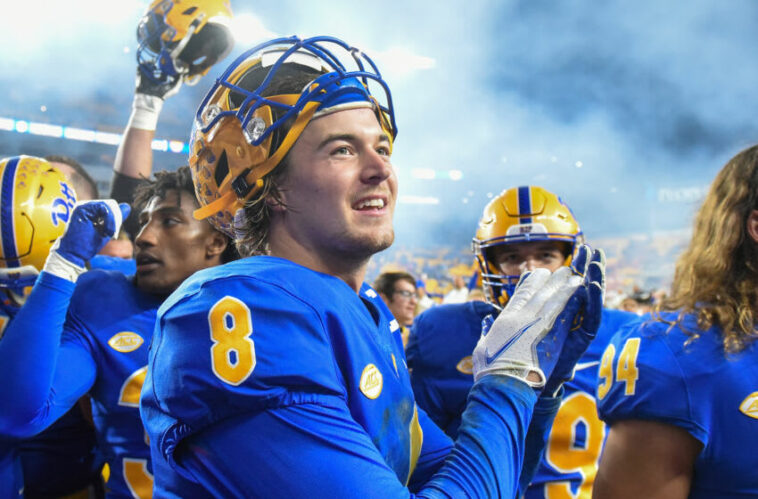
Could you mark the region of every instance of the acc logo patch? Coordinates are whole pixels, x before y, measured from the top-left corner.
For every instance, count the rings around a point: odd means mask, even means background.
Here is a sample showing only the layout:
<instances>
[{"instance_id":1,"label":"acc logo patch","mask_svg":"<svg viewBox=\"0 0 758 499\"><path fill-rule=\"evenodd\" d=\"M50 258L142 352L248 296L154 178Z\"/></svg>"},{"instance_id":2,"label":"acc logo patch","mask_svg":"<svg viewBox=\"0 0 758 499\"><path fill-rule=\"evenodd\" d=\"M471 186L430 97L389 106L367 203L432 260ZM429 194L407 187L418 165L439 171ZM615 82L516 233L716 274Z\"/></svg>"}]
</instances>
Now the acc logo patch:
<instances>
[{"instance_id":1,"label":"acc logo patch","mask_svg":"<svg viewBox=\"0 0 758 499\"><path fill-rule=\"evenodd\" d=\"M367 364L363 371L360 378L359 389L368 399L376 399L381 393L383 386L383 378L381 373L374 364Z\"/></svg>"},{"instance_id":2,"label":"acc logo patch","mask_svg":"<svg viewBox=\"0 0 758 499\"><path fill-rule=\"evenodd\" d=\"M456 369L460 372L464 374L473 374L473 365L472 356L467 356L460 360L458 364L456 365Z\"/></svg>"},{"instance_id":3,"label":"acc logo patch","mask_svg":"<svg viewBox=\"0 0 758 499\"><path fill-rule=\"evenodd\" d=\"M748 416L753 418L758 419L758 391L750 394L745 399L741 404L739 408L742 413Z\"/></svg>"},{"instance_id":4,"label":"acc logo patch","mask_svg":"<svg viewBox=\"0 0 758 499\"><path fill-rule=\"evenodd\" d=\"M144 342L143 338L134 332L124 331L116 334L108 340L108 345L115 350L122 353L126 353L131 352L139 348Z\"/></svg>"}]
</instances>

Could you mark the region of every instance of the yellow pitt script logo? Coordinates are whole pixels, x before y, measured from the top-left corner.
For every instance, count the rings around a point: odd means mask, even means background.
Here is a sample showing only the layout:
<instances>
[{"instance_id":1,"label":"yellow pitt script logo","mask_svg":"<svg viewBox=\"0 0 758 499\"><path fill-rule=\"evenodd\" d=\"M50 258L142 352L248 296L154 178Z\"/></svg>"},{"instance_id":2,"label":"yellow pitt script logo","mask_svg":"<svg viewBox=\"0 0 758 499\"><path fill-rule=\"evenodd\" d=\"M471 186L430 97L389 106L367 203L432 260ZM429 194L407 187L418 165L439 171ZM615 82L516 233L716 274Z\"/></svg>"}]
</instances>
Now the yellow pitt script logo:
<instances>
[{"instance_id":1,"label":"yellow pitt script logo","mask_svg":"<svg viewBox=\"0 0 758 499\"><path fill-rule=\"evenodd\" d=\"M134 332L124 331L116 334L108 340L108 345L115 350L122 353L127 353L138 349L144 342L143 338Z\"/></svg>"},{"instance_id":2,"label":"yellow pitt script logo","mask_svg":"<svg viewBox=\"0 0 758 499\"><path fill-rule=\"evenodd\" d=\"M748 416L753 418L758 419L758 392L753 392L741 403L740 407L740 411L744 414Z\"/></svg>"},{"instance_id":3,"label":"yellow pitt script logo","mask_svg":"<svg viewBox=\"0 0 758 499\"><path fill-rule=\"evenodd\" d=\"M359 387L361 392L369 399L376 399L381 393L383 386L383 378L381 373L374 364L367 364L361 375Z\"/></svg>"}]
</instances>

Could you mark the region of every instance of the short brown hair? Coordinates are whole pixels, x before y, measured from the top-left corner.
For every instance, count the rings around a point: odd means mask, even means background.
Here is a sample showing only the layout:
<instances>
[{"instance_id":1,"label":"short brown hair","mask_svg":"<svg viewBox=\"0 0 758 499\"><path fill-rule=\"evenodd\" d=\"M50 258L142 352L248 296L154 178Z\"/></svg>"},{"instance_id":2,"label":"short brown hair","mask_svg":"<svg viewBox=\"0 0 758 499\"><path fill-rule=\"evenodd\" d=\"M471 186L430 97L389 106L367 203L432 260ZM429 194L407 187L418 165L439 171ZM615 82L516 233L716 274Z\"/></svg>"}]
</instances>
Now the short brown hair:
<instances>
[{"instance_id":1,"label":"short brown hair","mask_svg":"<svg viewBox=\"0 0 758 499\"><path fill-rule=\"evenodd\" d=\"M395 283L399 281L404 280L408 282L416 289L416 280L410 273L403 271L392 271L390 272L384 272L379 275L374 282L373 288L378 292L388 297L392 296L395 290Z\"/></svg>"}]
</instances>

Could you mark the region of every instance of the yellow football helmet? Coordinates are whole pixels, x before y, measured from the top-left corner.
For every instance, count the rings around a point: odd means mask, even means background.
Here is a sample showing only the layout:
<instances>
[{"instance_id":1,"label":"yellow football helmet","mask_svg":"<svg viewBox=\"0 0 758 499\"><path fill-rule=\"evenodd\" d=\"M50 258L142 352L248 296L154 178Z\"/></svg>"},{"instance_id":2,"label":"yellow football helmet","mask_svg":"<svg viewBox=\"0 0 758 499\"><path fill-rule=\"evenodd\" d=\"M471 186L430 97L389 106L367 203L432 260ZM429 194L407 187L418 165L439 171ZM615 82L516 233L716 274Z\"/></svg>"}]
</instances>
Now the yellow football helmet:
<instances>
[{"instance_id":1,"label":"yellow football helmet","mask_svg":"<svg viewBox=\"0 0 758 499\"><path fill-rule=\"evenodd\" d=\"M138 46L137 58L142 74L155 81L164 83L174 78L183 78L186 83L191 85L208 72L211 66L226 56L233 48L233 37L229 25L233 15L230 6L229 0L153 0L140 22L137 29Z\"/></svg>"},{"instance_id":2,"label":"yellow football helmet","mask_svg":"<svg viewBox=\"0 0 758 499\"><path fill-rule=\"evenodd\" d=\"M380 124L392 143L397 133L390 91L372 60L359 50L331 37L315 37L303 40L296 37L276 39L259 45L241 55L219 78L205 97L197 112L190 142L190 166L197 196L201 208L195 211L195 218L208 220L218 229L234 238L233 222L235 214L264 184L263 179L279 164L311 119L339 110L364 107L374 109ZM371 91L373 85L379 94Z\"/></svg>"},{"instance_id":3,"label":"yellow football helmet","mask_svg":"<svg viewBox=\"0 0 758 499\"><path fill-rule=\"evenodd\" d=\"M514 291L520 275L502 275L492 257L491 249L495 246L519 242L549 240L564 241L570 243L570 250L563 265L569 266L577 243L583 243L583 234L579 225L570 209L559 197L543 188L536 186L521 186L505 190L485 207L472 243L472 249L477 259L481 274L483 288L488 302L500 307L504 306Z\"/></svg>"},{"instance_id":4,"label":"yellow football helmet","mask_svg":"<svg viewBox=\"0 0 758 499\"><path fill-rule=\"evenodd\" d=\"M30 156L17 156L0 160L0 287L9 289L18 294L23 294L23 288L33 285L37 275L43 267L52 245L64 232L71 212L77 200L74 190L63 174L44 159Z\"/></svg>"}]
</instances>

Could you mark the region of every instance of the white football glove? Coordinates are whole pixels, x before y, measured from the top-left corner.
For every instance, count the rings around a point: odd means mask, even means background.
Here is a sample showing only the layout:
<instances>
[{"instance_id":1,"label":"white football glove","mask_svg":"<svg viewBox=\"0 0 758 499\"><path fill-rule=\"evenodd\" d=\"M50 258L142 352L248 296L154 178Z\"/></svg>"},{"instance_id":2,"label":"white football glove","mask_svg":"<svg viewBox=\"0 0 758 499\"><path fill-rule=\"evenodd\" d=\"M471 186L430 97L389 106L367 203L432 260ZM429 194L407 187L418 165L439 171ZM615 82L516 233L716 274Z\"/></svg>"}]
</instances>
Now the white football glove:
<instances>
[{"instance_id":1,"label":"white football glove","mask_svg":"<svg viewBox=\"0 0 758 499\"><path fill-rule=\"evenodd\" d=\"M566 310L568 301L584 280L581 276L574 275L570 268L564 266L553 273L546 269L537 269L523 276L513 295L487 332L483 333L473 352L474 375L475 381L488 374L506 375L523 381L534 388L543 388L558 359L552 352L559 352L570 328L574 310ZM535 373L540 381L528 380L529 373ZM561 314L561 324L555 324ZM579 308L577 304L569 307Z\"/></svg>"}]
</instances>

